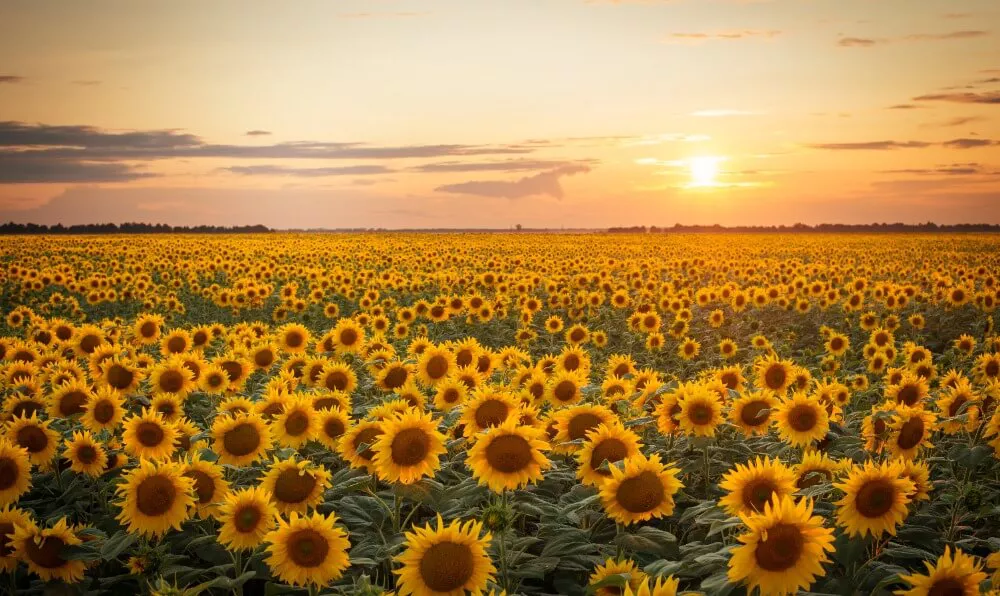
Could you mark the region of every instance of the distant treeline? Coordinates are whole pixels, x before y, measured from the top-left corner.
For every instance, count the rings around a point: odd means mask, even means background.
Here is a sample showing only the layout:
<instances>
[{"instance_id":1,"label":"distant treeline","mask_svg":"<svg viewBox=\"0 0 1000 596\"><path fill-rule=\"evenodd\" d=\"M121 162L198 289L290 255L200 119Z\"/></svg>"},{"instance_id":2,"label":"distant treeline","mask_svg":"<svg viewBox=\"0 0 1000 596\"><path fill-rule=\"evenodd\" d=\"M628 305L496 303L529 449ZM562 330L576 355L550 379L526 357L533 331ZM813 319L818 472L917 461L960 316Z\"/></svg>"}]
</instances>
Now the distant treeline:
<instances>
[{"instance_id":1,"label":"distant treeline","mask_svg":"<svg viewBox=\"0 0 1000 596\"><path fill-rule=\"evenodd\" d=\"M172 226L164 224L134 223L123 223L119 225L111 223L97 224L82 224L66 226L56 224L52 226L31 223L23 224L8 222L0 226L0 234L8 235L21 234L154 234L173 233L214 234L264 233L273 231L264 225L242 226L211 226L205 225L189 227L185 226Z\"/></svg>"},{"instance_id":2,"label":"distant treeline","mask_svg":"<svg viewBox=\"0 0 1000 596\"><path fill-rule=\"evenodd\" d=\"M646 226L614 227L606 229L608 233L922 233L985 232L1000 232L1000 225L992 224L968 224L940 225L929 222L922 224L884 223L862 224L820 224L813 226L799 223L789 226L734 226L730 227L718 225L706 226L690 226L679 224L669 227Z\"/></svg>"}]
</instances>

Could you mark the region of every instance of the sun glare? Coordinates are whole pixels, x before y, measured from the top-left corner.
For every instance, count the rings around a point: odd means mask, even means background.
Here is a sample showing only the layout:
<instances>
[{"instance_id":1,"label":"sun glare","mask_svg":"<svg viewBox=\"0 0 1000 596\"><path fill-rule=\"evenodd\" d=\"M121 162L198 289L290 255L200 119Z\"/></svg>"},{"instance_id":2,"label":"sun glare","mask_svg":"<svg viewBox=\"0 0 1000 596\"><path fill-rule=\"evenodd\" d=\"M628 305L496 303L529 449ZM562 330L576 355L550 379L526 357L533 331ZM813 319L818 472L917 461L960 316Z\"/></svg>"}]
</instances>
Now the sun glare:
<instances>
[{"instance_id":1,"label":"sun glare","mask_svg":"<svg viewBox=\"0 0 1000 596\"><path fill-rule=\"evenodd\" d=\"M719 163L725 159L718 156L700 156L688 159L688 166L690 174L690 178L689 187L710 187L718 185L717 178L719 171Z\"/></svg>"}]
</instances>

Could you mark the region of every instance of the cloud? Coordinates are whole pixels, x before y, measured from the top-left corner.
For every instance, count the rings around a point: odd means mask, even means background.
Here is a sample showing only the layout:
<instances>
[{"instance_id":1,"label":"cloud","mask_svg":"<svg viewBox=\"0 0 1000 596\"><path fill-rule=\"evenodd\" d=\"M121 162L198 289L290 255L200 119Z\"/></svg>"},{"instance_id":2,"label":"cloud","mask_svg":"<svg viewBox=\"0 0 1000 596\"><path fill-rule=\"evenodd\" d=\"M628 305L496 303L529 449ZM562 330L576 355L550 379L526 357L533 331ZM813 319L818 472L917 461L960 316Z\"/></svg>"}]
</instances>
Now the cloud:
<instances>
[{"instance_id":1,"label":"cloud","mask_svg":"<svg viewBox=\"0 0 1000 596\"><path fill-rule=\"evenodd\" d=\"M981 85L986 84L991 84L1000 83L1000 77L992 77L990 78L973 81L973 84Z\"/></svg>"},{"instance_id":2,"label":"cloud","mask_svg":"<svg viewBox=\"0 0 1000 596\"><path fill-rule=\"evenodd\" d=\"M297 168L274 165L252 165L250 166L236 166L219 168L223 171L246 176L284 176L307 177L323 177L349 175L366 175L391 173L394 171L380 165L365 165L338 167Z\"/></svg>"},{"instance_id":3,"label":"cloud","mask_svg":"<svg viewBox=\"0 0 1000 596\"><path fill-rule=\"evenodd\" d=\"M0 162L0 184L51 183L64 183L79 182L84 183L107 182L123 182L156 176L156 174L137 171L134 167L119 163L94 163L74 161L52 161L22 160L15 157L4 157Z\"/></svg>"},{"instance_id":4,"label":"cloud","mask_svg":"<svg viewBox=\"0 0 1000 596\"><path fill-rule=\"evenodd\" d=\"M562 161L542 160L531 160L520 159L492 162L460 162L454 161L425 164L417 166L411 169L420 172L463 172L486 171L496 171L511 172L541 170L548 170L579 165L578 163ZM594 163L594 160L583 160L589 163Z\"/></svg>"},{"instance_id":5,"label":"cloud","mask_svg":"<svg viewBox=\"0 0 1000 596\"><path fill-rule=\"evenodd\" d=\"M878 173L893 174L939 175L952 176L961 176L978 175L986 173L983 168L982 164L976 163L959 163L955 164L942 165L932 168L916 168L900 169L882 170Z\"/></svg>"},{"instance_id":6,"label":"cloud","mask_svg":"<svg viewBox=\"0 0 1000 596\"><path fill-rule=\"evenodd\" d=\"M985 139L960 138L944 142L942 145L947 148L962 149L967 149L991 146L996 146L1000 145L1000 141Z\"/></svg>"},{"instance_id":7,"label":"cloud","mask_svg":"<svg viewBox=\"0 0 1000 596\"><path fill-rule=\"evenodd\" d=\"M1000 92L986 92L982 93L966 92L964 93L952 93L930 94L923 95L913 98L914 101L941 101L957 103L985 104L1000 105Z\"/></svg>"},{"instance_id":8,"label":"cloud","mask_svg":"<svg viewBox=\"0 0 1000 596\"><path fill-rule=\"evenodd\" d=\"M671 33L666 41L668 43L699 43L714 40L721 40L730 41L753 38L761 38L770 39L782 34L781 30L725 30L727 31L709 32L679 32Z\"/></svg>"},{"instance_id":9,"label":"cloud","mask_svg":"<svg viewBox=\"0 0 1000 596\"><path fill-rule=\"evenodd\" d=\"M0 75L0 84L15 84L24 82L26 80L25 77L12 75Z\"/></svg>"},{"instance_id":10,"label":"cloud","mask_svg":"<svg viewBox=\"0 0 1000 596\"><path fill-rule=\"evenodd\" d=\"M255 130L250 130L245 133L245 136L268 136L272 134L270 131L254 129Z\"/></svg>"},{"instance_id":11,"label":"cloud","mask_svg":"<svg viewBox=\"0 0 1000 596\"><path fill-rule=\"evenodd\" d=\"M924 148L932 145L932 143L917 141L912 141L900 142L889 140L885 141L855 142L837 143L812 144L807 146L814 149L835 150L892 150L906 148Z\"/></svg>"},{"instance_id":12,"label":"cloud","mask_svg":"<svg viewBox=\"0 0 1000 596\"><path fill-rule=\"evenodd\" d=\"M880 39L863 38L853 37L844 37L837 41L837 45L844 47L869 47L880 43L884 43L888 40Z\"/></svg>"},{"instance_id":13,"label":"cloud","mask_svg":"<svg viewBox=\"0 0 1000 596\"><path fill-rule=\"evenodd\" d=\"M72 84L80 86L98 86L102 84L102 81L98 80L73 80Z\"/></svg>"},{"instance_id":14,"label":"cloud","mask_svg":"<svg viewBox=\"0 0 1000 596\"><path fill-rule=\"evenodd\" d=\"M931 34L911 34L895 38L872 38L850 37L841 37L836 44L843 47L870 47L889 43L913 41L942 41L985 37L990 35L990 31L978 30L962 30L950 32Z\"/></svg>"},{"instance_id":15,"label":"cloud","mask_svg":"<svg viewBox=\"0 0 1000 596\"><path fill-rule=\"evenodd\" d=\"M964 116L960 117L955 117L941 122L924 124L923 127L942 127L940 128L961 126L969 123L985 121L987 119L981 116Z\"/></svg>"},{"instance_id":16,"label":"cloud","mask_svg":"<svg viewBox=\"0 0 1000 596\"><path fill-rule=\"evenodd\" d=\"M925 106L913 104L896 104L889 107L885 109L899 110L922 109L927 107Z\"/></svg>"},{"instance_id":17,"label":"cloud","mask_svg":"<svg viewBox=\"0 0 1000 596\"><path fill-rule=\"evenodd\" d=\"M175 130L160 130L114 133L106 132L91 126L52 126L39 124L35 125L9 121L0 122L0 147L71 147L85 149L130 149L139 151L147 150L194 147L202 143L195 135L179 133Z\"/></svg>"},{"instance_id":18,"label":"cloud","mask_svg":"<svg viewBox=\"0 0 1000 596\"><path fill-rule=\"evenodd\" d=\"M547 195L560 200L565 194L560 183L560 178L590 171L590 167L583 165L573 165L558 168L531 176L521 178L515 181L474 181L440 186L434 189L437 192L474 195L488 197L513 199L536 195Z\"/></svg>"}]
</instances>

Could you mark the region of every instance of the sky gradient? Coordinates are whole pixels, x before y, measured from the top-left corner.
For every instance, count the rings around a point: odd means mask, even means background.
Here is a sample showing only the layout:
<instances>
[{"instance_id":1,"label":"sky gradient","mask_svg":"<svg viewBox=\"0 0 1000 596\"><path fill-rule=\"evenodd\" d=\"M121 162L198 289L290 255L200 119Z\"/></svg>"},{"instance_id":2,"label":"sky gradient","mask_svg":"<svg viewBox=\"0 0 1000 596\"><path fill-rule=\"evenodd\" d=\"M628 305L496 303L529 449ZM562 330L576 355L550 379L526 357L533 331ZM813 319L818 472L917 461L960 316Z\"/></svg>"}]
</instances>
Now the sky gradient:
<instances>
[{"instance_id":1,"label":"sky gradient","mask_svg":"<svg viewBox=\"0 0 1000 596\"><path fill-rule=\"evenodd\" d=\"M625 225L919 222L1000 224L1000 6L993 0L476 0L373 0L49 1L6 0L0 17L0 221L55 223L146 221L177 225L261 223L273 227L601 227Z\"/></svg>"}]
</instances>

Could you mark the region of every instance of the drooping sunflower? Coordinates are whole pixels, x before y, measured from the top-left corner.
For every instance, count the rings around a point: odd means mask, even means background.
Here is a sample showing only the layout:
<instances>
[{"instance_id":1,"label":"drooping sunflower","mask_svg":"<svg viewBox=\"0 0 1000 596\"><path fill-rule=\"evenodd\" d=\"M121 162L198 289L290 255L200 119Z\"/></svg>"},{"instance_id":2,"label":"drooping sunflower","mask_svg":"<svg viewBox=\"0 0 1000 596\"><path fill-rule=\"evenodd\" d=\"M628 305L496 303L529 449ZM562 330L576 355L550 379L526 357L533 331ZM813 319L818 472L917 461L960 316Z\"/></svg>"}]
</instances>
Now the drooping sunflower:
<instances>
[{"instance_id":1,"label":"drooping sunflower","mask_svg":"<svg viewBox=\"0 0 1000 596\"><path fill-rule=\"evenodd\" d=\"M636 433L623 427L620 422L616 421L607 424L601 424L594 428L587 431L585 440L581 448L575 455L578 464L577 477L585 484L599 487L602 482L611 476L610 467L623 460L639 454L641 446L640 440Z\"/></svg>"},{"instance_id":2,"label":"drooping sunflower","mask_svg":"<svg viewBox=\"0 0 1000 596\"><path fill-rule=\"evenodd\" d=\"M758 360L754 366L755 378L755 384L760 389L770 391L782 396L793 381L793 372L794 366L792 362L778 359L776 356L772 355Z\"/></svg>"},{"instance_id":3,"label":"drooping sunflower","mask_svg":"<svg viewBox=\"0 0 1000 596\"><path fill-rule=\"evenodd\" d=\"M626 525L671 515L674 509L674 496L683 485L678 478L679 470L671 465L664 465L656 453L649 457L639 454L623 460L623 466L611 466L611 475L600 487L599 492L603 507L607 515L617 522Z\"/></svg>"},{"instance_id":4,"label":"drooping sunflower","mask_svg":"<svg viewBox=\"0 0 1000 596\"><path fill-rule=\"evenodd\" d=\"M140 459L138 466L125 474L124 480L116 489L119 499L117 503L122 512L116 518L122 523L126 525L129 532L154 537L161 536L171 529L180 529L182 523L189 519L194 510L195 499L193 495L195 486L195 480L184 475L184 465L176 462L162 462L156 463L150 460Z\"/></svg>"},{"instance_id":5,"label":"drooping sunflower","mask_svg":"<svg viewBox=\"0 0 1000 596\"><path fill-rule=\"evenodd\" d=\"M510 417L503 424L491 428L475 436L475 443L469 448L466 463L479 483L487 486L496 493L508 489L516 489L541 479L544 471L550 468L552 464L544 454L549 448L548 443L542 439L542 432L535 428L520 426L516 417Z\"/></svg>"},{"instance_id":6,"label":"drooping sunflower","mask_svg":"<svg viewBox=\"0 0 1000 596\"><path fill-rule=\"evenodd\" d=\"M766 505L771 502L773 496L790 496L798 490L796 484L797 474L778 459L773 460L768 457L758 458L745 464L738 464L723 477L719 484L720 488L727 491L727 495L718 502L731 516L756 514L764 511Z\"/></svg>"},{"instance_id":7,"label":"drooping sunflower","mask_svg":"<svg viewBox=\"0 0 1000 596\"><path fill-rule=\"evenodd\" d=\"M763 436L768 434L774 411L779 404L778 399L766 391L748 393L733 401L728 414L729 422L735 426L746 436Z\"/></svg>"},{"instance_id":8,"label":"drooping sunflower","mask_svg":"<svg viewBox=\"0 0 1000 596\"><path fill-rule=\"evenodd\" d=\"M895 536L897 526L903 522L909 513L907 506L912 499L907 495L913 494L915 488L913 482L903 475L903 466L897 462L885 462L879 464L869 461L862 466L853 466L846 480L833 486L845 493L844 497L837 502L837 524L845 529L849 536L873 534L877 538L886 532Z\"/></svg>"},{"instance_id":9,"label":"drooping sunflower","mask_svg":"<svg viewBox=\"0 0 1000 596\"><path fill-rule=\"evenodd\" d=\"M472 396L466 403L459 422L464 425L465 436L470 437L483 430L501 425L511 417L519 408L519 400L508 392L495 390L487 387L475 391Z\"/></svg>"},{"instance_id":10,"label":"drooping sunflower","mask_svg":"<svg viewBox=\"0 0 1000 596\"><path fill-rule=\"evenodd\" d=\"M220 523L218 541L229 550L252 550L262 543L267 533L275 527L278 513L271 500L271 496L261 486L254 486L228 493L219 508L216 516Z\"/></svg>"},{"instance_id":11,"label":"drooping sunflower","mask_svg":"<svg viewBox=\"0 0 1000 596\"><path fill-rule=\"evenodd\" d=\"M822 403L802 392L798 392L783 400L776 408L773 415L778 432L782 440L796 447L804 447L809 445L814 441L822 440L829 431L829 415Z\"/></svg>"},{"instance_id":12,"label":"drooping sunflower","mask_svg":"<svg viewBox=\"0 0 1000 596\"><path fill-rule=\"evenodd\" d=\"M980 592L980 584L987 579L987 574L982 571L982 563L972 556L966 554L960 549L956 548L953 555L950 547L946 545L944 553L934 564L926 561L927 574L900 575L900 579L912 587L907 590L900 590L895 593L900 596L936 596L940 595L957 596L978 596Z\"/></svg>"},{"instance_id":13,"label":"drooping sunflower","mask_svg":"<svg viewBox=\"0 0 1000 596\"><path fill-rule=\"evenodd\" d=\"M70 469L76 472L85 474L92 477L97 477L104 473L107 463L107 455L104 447L93 438L89 431L74 431L72 439L66 441L64 456L70 463Z\"/></svg>"},{"instance_id":14,"label":"drooping sunflower","mask_svg":"<svg viewBox=\"0 0 1000 596\"><path fill-rule=\"evenodd\" d=\"M166 421L160 413L147 407L140 414L129 417L124 424L124 431L122 436L125 451L134 457L142 459L164 460L170 458L175 451L178 438L178 432L175 425Z\"/></svg>"},{"instance_id":15,"label":"drooping sunflower","mask_svg":"<svg viewBox=\"0 0 1000 596\"><path fill-rule=\"evenodd\" d=\"M50 421L40 421L35 412L29 417L17 417L7 424L6 436L11 443L27 450L30 461L33 465L43 466L49 463L56 453L60 440L60 435L49 427Z\"/></svg>"},{"instance_id":16,"label":"drooping sunflower","mask_svg":"<svg viewBox=\"0 0 1000 596\"><path fill-rule=\"evenodd\" d=\"M234 416L218 416L213 423L211 431L214 440L213 449L219 456L219 463L237 466L244 466L260 460L272 447L271 432L268 425L258 413L245 413Z\"/></svg>"},{"instance_id":17,"label":"drooping sunflower","mask_svg":"<svg viewBox=\"0 0 1000 596\"><path fill-rule=\"evenodd\" d=\"M574 445L570 443L585 440L588 432L602 424L611 424L619 419L608 407L601 405L578 405L553 412L550 420L555 423L556 435L551 440L553 451L559 453L572 453L580 450L580 445Z\"/></svg>"},{"instance_id":18,"label":"drooping sunflower","mask_svg":"<svg viewBox=\"0 0 1000 596\"><path fill-rule=\"evenodd\" d=\"M488 551L492 537L488 531L484 535L482 523L472 520L462 523L458 520L453 520L446 526L439 514L436 528L430 523L421 528L417 527L405 534L405 550L394 559L402 566L393 572L399 576L398 587L400 596L429 596L471 594L482 594L493 577L496 571Z\"/></svg>"},{"instance_id":19,"label":"drooping sunflower","mask_svg":"<svg viewBox=\"0 0 1000 596\"><path fill-rule=\"evenodd\" d=\"M229 484L224 478L224 470L220 465L200 458L199 454L194 454L191 458L184 462L184 476L194 481L194 488L195 504L199 518L204 519L215 515L218 511L220 503L224 501L229 492Z\"/></svg>"},{"instance_id":20,"label":"drooping sunflower","mask_svg":"<svg viewBox=\"0 0 1000 596\"><path fill-rule=\"evenodd\" d=\"M21 496L31 488L31 463L27 449L12 443L5 439L0 438L0 506L6 506L17 501ZM4 538L0 534L0 539Z\"/></svg>"},{"instance_id":21,"label":"drooping sunflower","mask_svg":"<svg viewBox=\"0 0 1000 596\"><path fill-rule=\"evenodd\" d=\"M286 403L282 412L276 416L270 425L275 442L283 447L298 448L318 436L320 429L320 419L313 406L312 400L307 396L302 396L291 399Z\"/></svg>"},{"instance_id":22,"label":"drooping sunflower","mask_svg":"<svg viewBox=\"0 0 1000 596\"><path fill-rule=\"evenodd\" d=\"M588 579L588 587L599 583L609 577L616 575L626 575L625 586L637 590L646 581L648 576L638 567L634 561L626 559L620 560L608 558L603 565L598 565ZM624 587L611 586L595 588L590 588L597 596L618 596L622 594Z\"/></svg>"},{"instance_id":23,"label":"drooping sunflower","mask_svg":"<svg viewBox=\"0 0 1000 596\"><path fill-rule=\"evenodd\" d=\"M813 503L809 498L796 502L792 496L776 496L764 506L762 513L741 516L747 531L737 538L742 544L734 549L729 563L728 578L731 583L744 583L751 593L755 588L762 594L790 594L809 589L817 577L825 575L823 564L829 561L828 553L835 551L833 530L823 526L823 518L813 515Z\"/></svg>"},{"instance_id":24,"label":"drooping sunflower","mask_svg":"<svg viewBox=\"0 0 1000 596\"><path fill-rule=\"evenodd\" d=\"M455 356L450 350L440 346L430 345L424 349L417 362L416 372L419 382L426 387L435 387L440 383L446 380L458 367Z\"/></svg>"},{"instance_id":25,"label":"drooping sunflower","mask_svg":"<svg viewBox=\"0 0 1000 596\"><path fill-rule=\"evenodd\" d=\"M936 427L936 417L934 413L920 408L912 408L905 406L898 406L892 414L892 419L888 424L889 436L885 443L894 457L902 457L906 459L914 459L921 449L931 449L935 446L930 442L930 438Z\"/></svg>"},{"instance_id":26,"label":"drooping sunflower","mask_svg":"<svg viewBox=\"0 0 1000 596\"><path fill-rule=\"evenodd\" d=\"M275 575L284 582L304 586L310 584L317 586L325 586L341 577L350 564L348 554L350 544L346 532L336 524L338 520L334 514L325 515L315 511L306 517L295 512L291 513L289 522L277 517L278 526L266 534L264 541L270 544L267 548L268 557L265 561Z\"/></svg>"},{"instance_id":27,"label":"drooping sunflower","mask_svg":"<svg viewBox=\"0 0 1000 596\"><path fill-rule=\"evenodd\" d=\"M343 459L349 463L352 468L364 468L373 473L376 471L373 459L375 454L373 447L378 437L383 432L382 428L383 422L379 420L364 420L350 426L347 431L343 433L338 444L338 451Z\"/></svg>"},{"instance_id":28,"label":"drooping sunflower","mask_svg":"<svg viewBox=\"0 0 1000 596\"><path fill-rule=\"evenodd\" d=\"M261 487L268 492L279 513L288 514L293 512L304 513L321 502L323 493L329 486L330 473L322 467L313 465L307 460L298 461L294 459L282 460L275 459L261 481Z\"/></svg>"},{"instance_id":29,"label":"drooping sunflower","mask_svg":"<svg viewBox=\"0 0 1000 596\"><path fill-rule=\"evenodd\" d=\"M61 580L67 583L74 583L83 579L86 565L84 561L64 558L63 551L66 547L79 545L83 543L63 517L51 528L40 529L30 518L22 525L14 525L10 540L17 558L25 562L30 571L46 581Z\"/></svg>"},{"instance_id":30,"label":"drooping sunflower","mask_svg":"<svg viewBox=\"0 0 1000 596\"><path fill-rule=\"evenodd\" d=\"M717 394L700 384L690 391L686 392L678 398L677 405L680 409L676 416L681 430L687 436L714 437L717 428L722 422L722 403Z\"/></svg>"},{"instance_id":31,"label":"drooping sunflower","mask_svg":"<svg viewBox=\"0 0 1000 596\"><path fill-rule=\"evenodd\" d=\"M373 461L378 477L387 482L398 482L402 484L411 484L426 476L433 476L436 470L440 468L440 457L447 452L444 435L438 431L438 424L429 413L424 413L411 409L403 414L383 421L382 427L383 433L378 437L373 446L375 454Z\"/></svg>"}]
</instances>

